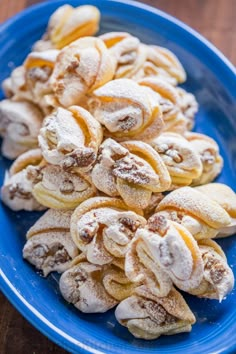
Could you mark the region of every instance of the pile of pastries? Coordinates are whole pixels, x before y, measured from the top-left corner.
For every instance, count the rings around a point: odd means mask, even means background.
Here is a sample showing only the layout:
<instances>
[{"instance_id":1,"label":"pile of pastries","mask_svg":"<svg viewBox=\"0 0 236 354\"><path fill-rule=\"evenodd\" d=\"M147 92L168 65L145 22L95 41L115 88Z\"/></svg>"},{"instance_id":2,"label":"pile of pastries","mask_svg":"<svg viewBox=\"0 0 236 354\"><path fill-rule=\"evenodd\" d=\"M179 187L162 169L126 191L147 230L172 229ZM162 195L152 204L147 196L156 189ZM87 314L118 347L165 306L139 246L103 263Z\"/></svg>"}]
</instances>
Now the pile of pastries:
<instances>
[{"instance_id":1,"label":"pile of pastries","mask_svg":"<svg viewBox=\"0 0 236 354\"><path fill-rule=\"evenodd\" d=\"M59 284L62 296L82 312L89 313L104 312L116 306L115 315L118 322L127 328L135 337L147 339L189 331L196 320L179 290L199 297L222 300L233 288L234 276L223 251L214 238L230 236L236 232L236 195L230 187L219 183L210 183L221 173L223 162L217 143L207 135L191 132L198 106L195 96L177 85L186 81L186 73L176 56L166 48L141 43L139 39L127 32L113 32L94 37L99 27L100 14L98 9L92 6L73 7L66 5L59 8L51 17L45 34L34 46L22 65L13 70L12 75L2 83L7 98L0 102L0 133L3 139L2 155L15 160L7 173L1 192L2 201L13 210L47 210L27 233L22 256L46 276L53 271L62 273Z\"/></svg>"}]
</instances>

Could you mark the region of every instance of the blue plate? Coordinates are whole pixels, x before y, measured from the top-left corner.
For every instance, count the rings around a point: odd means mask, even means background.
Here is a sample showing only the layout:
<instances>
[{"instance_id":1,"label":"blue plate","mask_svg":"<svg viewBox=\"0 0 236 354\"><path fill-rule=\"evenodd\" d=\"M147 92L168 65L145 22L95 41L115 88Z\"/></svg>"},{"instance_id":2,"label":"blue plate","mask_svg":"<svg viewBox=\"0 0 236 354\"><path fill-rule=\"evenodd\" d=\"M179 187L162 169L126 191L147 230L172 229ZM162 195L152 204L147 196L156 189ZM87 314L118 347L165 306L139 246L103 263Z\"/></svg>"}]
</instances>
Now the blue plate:
<instances>
[{"instance_id":1,"label":"blue plate","mask_svg":"<svg viewBox=\"0 0 236 354\"><path fill-rule=\"evenodd\" d=\"M236 300L234 291L220 304L216 301L198 299L191 296L186 296L187 301L197 317L197 322L191 333L165 337L149 342L135 339L127 330L116 323L113 311L99 315L84 315L63 300L58 291L58 279L54 274L44 279L27 263L23 261L21 254L26 231L38 217L38 213L15 213L0 205L1 234L0 243L0 259L1 271L0 284L3 291L16 308L35 326L48 337L70 352L89 353L107 353L111 354L124 353L197 353L236 353ZM195 94L200 104L200 110L197 116L196 130L208 134L218 141L225 163L224 170L218 180L236 188L236 108L235 104L236 86L234 68L223 55L201 36L179 21L157 10L142 4L128 1L94 1L51 1L28 9L13 18L0 27L0 82L9 75L12 69L20 64L30 50L32 44L40 37L44 30L50 15L57 7L67 2L76 5L90 3L98 6L102 13L101 32L112 31L127 31L139 37L143 42L158 44L167 47L177 54L187 71L188 79L184 86ZM226 252L230 266L235 267L236 244L234 236L220 242ZM0 177L3 181L4 170L9 163L4 159L0 160Z\"/></svg>"}]
</instances>

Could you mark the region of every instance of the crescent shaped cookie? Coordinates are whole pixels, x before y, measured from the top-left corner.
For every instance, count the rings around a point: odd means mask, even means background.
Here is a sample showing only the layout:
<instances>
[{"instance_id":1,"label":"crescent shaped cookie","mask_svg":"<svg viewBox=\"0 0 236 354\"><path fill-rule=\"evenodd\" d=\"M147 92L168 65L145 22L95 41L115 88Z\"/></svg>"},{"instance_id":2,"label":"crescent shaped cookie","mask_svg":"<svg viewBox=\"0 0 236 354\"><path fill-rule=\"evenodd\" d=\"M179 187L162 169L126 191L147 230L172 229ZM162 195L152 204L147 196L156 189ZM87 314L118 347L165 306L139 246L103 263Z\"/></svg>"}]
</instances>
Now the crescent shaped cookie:
<instances>
[{"instance_id":1,"label":"crescent shaped cookie","mask_svg":"<svg viewBox=\"0 0 236 354\"><path fill-rule=\"evenodd\" d=\"M94 35L98 30L100 17L100 13L98 9L94 6L89 5L79 6L75 8L69 5L65 5L58 8L50 17L47 29L41 40L37 41L32 49L39 52L52 48L61 49L67 45L81 37Z\"/></svg>"},{"instance_id":2,"label":"crescent shaped cookie","mask_svg":"<svg viewBox=\"0 0 236 354\"><path fill-rule=\"evenodd\" d=\"M166 166L171 177L172 183L171 189L178 188L178 187L190 185L194 179L198 178L202 173L202 165L200 157L188 141L179 134L171 133L163 133L149 144L158 152Z\"/></svg>"},{"instance_id":3,"label":"crescent shaped cookie","mask_svg":"<svg viewBox=\"0 0 236 354\"><path fill-rule=\"evenodd\" d=\"M163 335L171 335L184 332L190 332L192 328L191 325L195 323L196 319L181 294L173 288L166 297L153 296L149 291L142 292L137 288L136 293L121 302L117 307L115 313L116 318L119 323L127 328L136 338L140 338L148 340L155 339Z\"/></svg>"},{"instance_id":4,"label":"crescent shaped cookie","mask_svg":"<svg viewBox=\"0 0 236 354\"><path fill-rule=\"evenodd\" d=\"M202 281L198 287L189 291L190 293L199 297L214 299L217 299L221 302L229 292L233 289L234 283L234 277L233 273L231 269L227 263L226 257L222 249L215 241L207 239L203 239L198 242L200 250L204 264L204 273Z\"/></svg>"},{"instance_id":5,"label":"crescent shaped cookie","mask_svg":"<svg viewBox=\"0 0 236 354\"><path fill-rule=\"evenodd\" d=\"M50 82L54 93L60 105L67 107L82 103L86 94L96 89L112 79L115 71L115 59L111 55L101 39L93 37L83 37L73 42L61 50L57 58Z\"/></svg>"},{"instance_id":6,"label":"crescent shaped cookie","mask_svg":"<svg viewBox=\"0 0 236 354\"><path fill-rule=\"evenodd\" d=\"M218 183L210 183L202 186L196 187L195 188L196 190L202 193L210 198L220 205L227 212L231 218L231 223L225 227L221 229L216 237L224 237L232 235L236 233L236 195L234 191L228 186L224 184Z\"/></svg>"},{"instance_id":7,"label":"crescent shaped cookie","mask_svg":"<svg viewBox=\"0 0 236 354\"><path fill-rule=\"evenodd\" d=\"M133 211L120 199L104 197L95 197L87 200L80 204L75 210L72 216L71 223L71 234L75 243L81 251L83 251L87 258L92 263L102 265L111 263L116 259L124 258L129 244L139 226L144 225L147 221L141 216L134 211L140 212L140 211L133 209Z\"/></svg>"},{"instance_id":8,"label":"crescent shaped cookie","mask_svg":"<svg viewBox=\"0 0 236 354\"><path fill-rule=\"evenodd\" d=\"M158 101L160 108L162 112L162 117L164 121L164 125L163 132L175 132L180 134L184 134L187 130L188 123L187 119L183 113L182 109L180 96L177 90L177 88L172 85L165 80L155 76L147 77L138 80L139 85L150 88L156 93L158 97Z\"/></svg>"},{"instance_id":9,"label":"crescent shaped cookie","mask_svg":"<svg viewBox=\"0 0 236 354\"><path fill-rule=\"evenodd\" d=\"M104 286L102 281L103 275L103 267L99 265L96 265L86 261L82 261L70 268L62 274L59 283L60 291L62 295L66 301L73 304L76 308L85 313L102 313L107 311L117 305L118 301L116 299L109 295Z\"/></svg>"},{"instance_id":10,"label":"crescent shaped cookie","mask_svg":"<svg viewBox=\"0 0 236 354\"><path fill-rule=\"evenodd\" d=\"M120 195L128 206L144 209L149 205L151 198L153 192L161 192L166 190L170 187L171 180L167 169L161 158L158 154L152 147L145 143L140 141L127 141L121 144L111 139L106 139L100 147L97 163L92 170L92 180L96 187L103 192L111 196L116 196Z\"/></svg>"},{"instance_id":11,"label":"crescent shaped cookie","mask_svg":"<svg viewBox=\"0 0 236 354\"><path fill-rule=\"evenodd\" d=\"M70 211L61 211L50 209L30 228L26 235L27 241L23 249L23 257L37 268L42 271L44 276L47 276L51 271L63 272L70 267L71 262L78 254L78 250L70 235L70 219L72 212Z\"/></svg>"},{"instance_id":12,"label":"crescent shaped cookie","mask_svg":"<svg viewBox=\"0 0 236 354\"><path fill-rule=\"evenodd\" d=\"M175 86L179 83L183 83L186 79L186 73L182 65L174 53L167 49L159 46L148 45L146 46L147 54L147 58L143 66L137 76L141 78L144 77L155 76L164 80L170 83Z\"/></svg>"},{"instance_id":13,"label":"crescent shaped cookie","mask_svg":"<svg viewBox=\"0 0 236 354\"><path fill-rule=\"evenodd\" d=\"M164 126L161 112L158 101L158 97L154 91L147 87L143 87L139 85L131 79L116 79L107 83L93 92L93 96L89 102L90 108L94 116L105 128L104 134L114 138L118 141L131 139L148 141L160 134Z\"/></svg>"},{"instance_id":14,"label":"crescent shaped cookie","mask_svg":"<svg viewBox=\"0 0 236 354\"><path fill-rule=\"evenodd\" d=\"M179 223L188 229L196 239L209 238L214 238L219 233L221 229L229 225L231 221L229 214L218 204L205 195L199 192L195 188L187 187L182 187L168 194L158 205L157 211L168 218Z\"/></svg>"},{"instance_id":15,"label":"crescent shaped cookie","mask_svg":"<svg viewBox=\"0 0 236 354\"><path fill-rule=\"evenodd\" d=\"M42 210L46 208L38 202L32 195L33 183L29 175L29 169L37 169L42 163L42 155L40 149L33 149L35 150L30 150L24 153L17 158L12 165L8 173L6 174L4 183L1 189L1 198L4 203L11 209L15 211L22 210L26 210L30 211L35 210Z\"/></svg>"},{"instance_id":16,"label":"crescent shaped cookie","mask_svg":"<svg viewBox=\"0 0 236 354\"><path fill-rule=\"evenodd\" d=\"M187 229L180 225L163 217L157 213L152 216L148 221L146 228L137 230L135 237L141 239L149 251L154 261L166 272L168 276L179 289L186 291L199 285L203 276L203 264L200 252L197 243Z\"/></svg>"},{"instance_id":17,"label":"crescent shaped cookie","mask_svg":"<svg viewBox=\"0 0 236 354\"><path fill-rule=\"evenodd\" d=\"M14 159L21 154L26 151L37 147L38 143L37 138L42 122L43 117L39 109L33 104L29 102L25 101L13 101L9 99L5 99L0 102L0 135L3 139L2 152L4 156L10 159Z\"/></svg>"},{"instance_id":18,"label":"crescent shaped cookie","mask_svg":"<svg viewBox=\"0 0 236 354\"><path fill-rule=\"evenodd\" d=\"M196 186L199 185L206 184L213 181L220 173L223 167L223 159L219 152L219 147L215 140L203 134L188 132L185 135L185 137L190 143L195 150L200 156L202 162L203 168L202 175L198 178L193 180L192 186Z\"/></svg>"},{"instance_id":19,"label":"crescent shaped cookie","mask_svg":"<svg viewBox=\"0 0 236 354\"><path fill-rule=\"evenodd\" d=\"M66 109L60 107L45 119L38 138L45 160L51 164L60 165L65 171L76 170L88 171L96 159L97 154L103 135L102 129L99 123L94 119L90 113L81 107L77 106L71 106L70 108Z\"/></svg>"},{"instance_id":20,"label":"crescent shaped cookie","mask_svg":"<svg viewBox=\"0 0 236 354\"><path fill-rule=\"evenodd\" d=\"M81 202L94 195L95 195L96 191L93 185L92 185L88 176L77 173L70 173L63 170L60 166L52 165L46 165L41 169L40 174L34 184L32 193L36 200L43 205L49 208L56 209L73 209L78 206Z\"/></svg>"},{"instance_id":21,"label":"crescent shaped cookie","mask_svg":"<svg viewBox=\"0 0 236 354\"><path fill-rule=\"evenodd\" d=\"M157 263L149 249L142 238L138 236L144 233L145 235L145 229L140 228L136 233L136 235L130 243L127 252L125 256L125 273L128 278L137 286L141 286L144 288L148 288L151 293L157 296L162 297L168 295L172 287L172 283L171 279L166 271Z\"/></svg>"},{"instance_id":22,"label":"crescent shaped cookie","mask_svg":"<svg viewBox=\"0 0 236 354\"><path fill-rule=\"evenodd\" d=\"M131 78L135 77L136 73L140 70L146 59L147 52L146 47L140 43L139 39L126 32L111 32L101 35L100 37L104 42L112 55L115 57L117 64L114 79L123 78Z\"/></svg>"}]
</instances>

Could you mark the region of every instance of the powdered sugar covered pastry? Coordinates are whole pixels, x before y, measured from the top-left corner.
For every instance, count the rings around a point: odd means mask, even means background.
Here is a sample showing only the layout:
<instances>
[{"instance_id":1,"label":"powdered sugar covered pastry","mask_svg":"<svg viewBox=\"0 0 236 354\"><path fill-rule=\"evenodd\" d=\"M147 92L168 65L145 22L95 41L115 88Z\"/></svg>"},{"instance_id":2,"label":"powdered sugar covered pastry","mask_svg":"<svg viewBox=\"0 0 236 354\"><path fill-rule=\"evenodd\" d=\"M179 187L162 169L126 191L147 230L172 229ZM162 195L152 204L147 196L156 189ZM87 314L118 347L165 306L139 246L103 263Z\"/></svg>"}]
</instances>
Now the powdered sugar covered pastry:
<instances>
[{"instance_id":1,"label":"powdered sugar covered pastry","mask_svg":"<svg viewBox=\"0 0 236 354\"><path fill-rule=\"evenodd\" d=\"M147 87L143 87L139 85L131 79L117 79L109 82L93 92L93 97L89 102L90 109L93 113L94 117L105 127L105 135L110 136L119 141L131 139L147 141L159 135L164 126L161 112L158 101L158 97L153 90Z\"/></svg>"},{"instance_id":2,"label":"powdered sugar covered pastry","mask_svg":"<svg viewBox=\"0 0 236 354\"><path fill-rule=\"evenodd\" d=\"M37 201L32 194L33 184L28 174L29 169L36 168L42 164L42 155L40 149L33 149L35 150L30 150L24 153L17 158L12 165L8 173L6 173L4 183L1 189L1 198L4 203L11 209L15 211L22 210L26 210L30 211L35 210L42 210L46 208Z\"/></svg>"},{"instance_id":3,"label":"powdered sugar covered pastry","mask_svg":"<svg viewBox=\"0 0 236 354\"><path fill-rule=\"evenodd\" d=\"M186 139L188 140L195 150L200 156L202 162L203 168L202 175L198 178L193 180L192 186L194 186L208 183L214 180L220 173L223 167L223 159L220 154L218 145L215 140L203 134L197 133L187 132L185 135Z\"/></svg>"},{"instance_id":4,"label":"powdered sugar covered pastry","mask_svg":"<svg viewBox=\"0 0 236 354\"><path fill-rule=\"evenodd\" d=\"M161 158L151 146L141 141L127 141L121 144L109 138L100 146L97 163L92 170L92 180L96 187L103 192L111 196L121 196L127 205L131 207L146 208L149 204L153 192L161 192L166 190L170 187L171 180L167 169Z\"/></svg>"},{"instance_id":5,"label":"powdered sugar covered pastry","mask_svg":"<svg viewBox=\"0 0 236 354\"><path fill-rule=\"evenodd\" d=\"M95 188L90 182L90 177L85 175L77 172L70 173L63 170L60 166L54 165L46 165L41 169L32 174L32 180L34 184L33 189L33 195L38 202L47 207L55 209L73 209L77 206L83 201L95 194Z\"/></svg>"},{"instance_id":6,"label":"powdered sugar covered pastry","mask_svg":"<svg viewBox=\"0 0 236 354\"><path fill-rule=\"evenodd\" d=\"M137 76L142 77L152 76L156 76L167 81L173 85L177 85L179 83L183 83L186 79L186 74L184 69L180 62L173 52L165 48L159 46L149 45L146 46L147 50L147 58L143 66Z\"/></svg>"},{"instance_id":7,"label":"powdered sugar covered pastry","mask_svg":"<svg viewBox=\"0 0 236 354\"><path fill-rule=\"evenodd\" d=\"M150 340L155 339L163 335L171 335L184 332L190 332L192 328L191 326L196 321L194 316L181 294L173 287L167 296L163 297L154 296L152 293L147 290L142 292L138 287L134 294L121 302L117 307L115 313L116 318L120 324L126 327L135 337Z\"/></svg>"},{"instance_id":8,"label":"powdered sugar covered pastry","mask_svg":"<svg viewBox=\"0 0 236 354\"><path fill-rule=\"evenodd\" d=\"M137 286L142 286L142 288L147 288L153 294L160 297L166 296L170 291L172 287L172 281L168 274L160 265L155 259L152 254L150 250L147 246L144 240L140 235L141 234L143 235L147 233L145 229L141 228L137 230L136 235L131 241L125 256L125 273L128 278Z\"/></svg>"},{"instance_id":9,"label":"powdered sugar covered pastry","mask_svg":"<svg viewBox=\"0 0 236 354\"><path fill-rule=\"evenodd\" d=\"M123 77L130 78L135 77L136 73L140 70L146 60L147 52L146 46L140 43L139 39L126 32L111 32L101 35L100 37L104 42L112 55L116 58L117 65L115 74L114 79L123 78Z\"/></svg>"},{"instance_id":10,"label":"powdered sugar covered pastry","mask_svg":"<svg viewBox=\"0 0 236 354\"><path fill-rule=\"evenodd\" d=\"M164 194L162 193L158 193L152 193L151 198L147 207L144 209L143 210L145 218L147 219L154 214L155 211L157 207L161 201L164 197Z\"/></svg>"},{"instance_id":11,"label":"powdered sugar covered pastry","mask_svg":"<svg viewBox=\"0 0 236 354\"><path fill-rule=\"evenodd\" d=\"M193 128L194 124L195 116L198 111L198 104L195 97L192 93L188 92L182 88L178 87L176 87L179 97L179 104L183 114L186 119L187 123L187 130L189 130L189 131Z\"/></svg>"},{"instance_id":12,"label":"powdered sugar covered pastry","mask_svg":"<svg viewBox=\"0 0 236 354\"><path fill-rule=\"evenodd\" d=\"M128 246L138 227L145 225L146 221L142 216L138 215L135 211L130 210L120 199L104 197L95 197L87 200L80 204L75 210L71 219L71 234L75 243L81 251L83 251L89 262L100 265L112 263L117 258L124 258Z\"/></svg>"},{"instance_id":13,"label":"powdered sugar covered pastry","mask_svg":"<svg viewBox=\"0 0 236 354\"><path fill-rule=\"evenodd\" d=\"M23 249L23 257L26 259L38 269L42 271L44 276L46 276L53 271L62 272L69 268L72 260L77 256L79 252L70 235L70 219L72 212L70 211L61 211L50 209L30 228L26 235L27 241Z\"/></svg>"},{"instance_id":14,"label":"powdered sugar covered pastry","mask_svg":"<svg viewBox=\"0 0 236 354\"><path fill-rule=\"evenodd\" d=\"M57 58L54 70L51 79L51 84L56 97L60 105L67 107L80 103L83 101L86 94L105 84L113 78L115 70L115 59L111 55L101 39L93 37L85 37L73 42L62 50L61 51Z\"/></svg>"},{"instance_id":15,"label":"powdered sugar covered pastry","mask_svg":"<svg viewBox=\"0 0 236 354\"><path fill-rule=\"evenodd\" d=\"M70 108L66 109L60 107L51 114L45 118L43 126L38 137L40 146L45 159L51 164L60 165L65 171L72 170L89 170L96 159L98 149L102 139L103 133L100 124L94 119L90 113L81 107L77 106L71 106Z\"/></svg>"},{"instance_id":16,"label":"powdered sugar covered pastry","mask_svg":"<svg viewBox=\"0 0 236 354\"><path fill-rule=\"evenodd\" d=\"M164 215L155 214L149 219L146 227L138 229L135 237L139 242L143 243L151 256L154 264L156 263L166 275L166 279L171 279L176 286L182 290L187 291L192 288L196 288L201 282L203 275L203 264L199 248L197 243L187 229L180 225L172 221L166 219Z\"/></svg>"},{"instance_id":17,"label":"powdered sugar covered pastry","mask_svg":"<svg viewBox=\"0 0 236 354\"><path fill-rule=\"evenodd\" d=\"M42 110L44 114L48 114L52 111L53 107L53 99L49 98L54 95L50 84L50 80L53 70L59 51L57 50L48 50L43 52L31 52L27 57L23 65L25 72L25 84L22 89L24 94L24 88L31 94L30 100L37 104ZM17 95L21 94L20 90Z\"/></svg>"},{"instance_id":18,"label":"powdered sugar covered pastry","mask_svg":"<svg viewBox=\"0 0 236 354\"><path fill-rule=\"evenodd\" d=\"M47 29L41 40L37 41L34 46L32 50L39 51L43 51L52 48L60 49L81 37L94 35L98 31L100 16L100 12L96 7L89 5L80 6L75 8L69 5L63 5L56 10L50 17Z\"/></svg>"},{"instance_id":19,"label":"powdered sugar covered pastry","mask_svg":"<svg viewBox=\"0 0 236 354\"><path fill-rule=\"evenodd\" d=\"M203 279L200 285L196 288L189 291L192 294L201 297L213 299L217 299L221 302L224 297L233 289L234 283L234 276L232 271L228 264L224 253L221 247L217 243L212 240L207 239L203 239L198 242L200 250L204 264L204 274Z\"/></svg>"},{"instance_id":20,"label":"powdered sugar covered pastry","mask_svg":"<svg viewBox=\"0 0 236 354\"><path fill-rule=\"evenodd\" d=\"M199 192L195 188L187 187L183 187L169 193L158 205L157 210L160 214L165 216L169 219L175 221L188 229L195 239L213 238L217 236L222 229L230 225L231 219L228 213L217 203L204 194Z\"/></svg>"},{"instance_id":21,"label":"powdered sugar covered pastry","mask_svg":"<svg viewBox=\"0 0 236 354\"><path fill-rule=\"evenodd\" d=\"M181 106L181 100L176 87L175 87L163 79L158 77L146 77L138 80L139 85L150 88L156 93L164 122L164 126L163 131L171 132L175 132L180 134L184 134L187 129L188 121L183 112Z\"/></svg>"},{"instance_id":22,"label":"powdered sugar covered pastry","mask_svg":"<svg viewBox=\"0 0 236 354\"><path fill-rule=\"evenodd\" d=\"M10 99L5 99L0 102L0 135L3 139L2 150L2 154L6 157L10 159L14 159L21 154L26 151L37 147L38 143L37 138L42 122L43 117L39 109L33 104L29 102L25 101L14 101Z\"/></svg>"},{"instance_id":23,"label":"powdered sugar covered pastry","mask_svg":"<svg viewBox=\"0 0 236 354\"><path fill-rule=\"evenodd\" d=\"M196 190L202 193L210 198L220 205L228 213L231 218L231 224L221 229L218 234L217 237L224 237L232 235L236 233L236 195L234 191L228 186L224 184L218 183L210 183L202 186L196 187L195 188Z\"/></svg>"},{"instance_id":24,"label":"powdered sugar covered pastry","mask_svg":"<svg viewBox=\"0 0 236 354\"><path fill-rule=\"evenodd\" d=\"M25 68L22 64L21 66L15 68L11 73L10 77L7 78L3 81L2 86L3 91L6 97L11 98L14 96L17 100L27 100L32 101L32 96L27 87L25 73L26 73Z\"/></svg>"},{"instance_id":25,"label":"powdered sugar covered pastry","mask_svg":"<svg viewBox=\"0 0 236 354\"><path fill-rule=\"evenodd\" d=\"M110 295L106 290L103 284L103 271L104 267L100 265L96 265L89 262L85 260L80 262L69 269L62 274L59 284L61 293L65 300L72 304L81 311L85 313L102 313L107 311L117 305L118 301Z\"/></svg>"},{"instance_id":26,"label":"powdered sugar covered pastry","mask_svg":"<svg viewBox=\"0 0 236 354\"><path fill-rule=\"evenodd\" d=\"M159 154L163 160L168 170L172 180L172 184L171 188L182 187L180 186L190 185L194 179L198 178L202 173L202 165L200 157L188 141L180 135L175 133L162 133L159 137L155 138L150 144Z\"/></svg>"}]
</instances>

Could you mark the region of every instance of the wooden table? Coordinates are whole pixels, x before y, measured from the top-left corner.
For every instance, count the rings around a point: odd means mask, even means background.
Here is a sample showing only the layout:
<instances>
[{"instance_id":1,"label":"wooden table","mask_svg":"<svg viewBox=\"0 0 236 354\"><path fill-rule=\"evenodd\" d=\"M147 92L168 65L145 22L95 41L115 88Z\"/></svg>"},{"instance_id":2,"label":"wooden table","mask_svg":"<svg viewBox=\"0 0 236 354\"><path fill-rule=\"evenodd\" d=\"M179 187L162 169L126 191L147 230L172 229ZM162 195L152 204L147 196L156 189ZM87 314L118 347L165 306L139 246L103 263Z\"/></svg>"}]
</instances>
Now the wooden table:
<instances>
[{"instance_id":1,"label":"wooden table","mask_svg":"<svg viewBox=\"0 0 236 354\"><path fill-rule=\"evenodd\" d=\"M235 19L236 7L236 0L183 0L179 1L173 0L146 0L145 2L162 10L178 18L191 26L202 34L224 53L235 65L236 63L236 23ZM0 292L0 354L37 354L52 353L61 354L66 352L51 342L26 321L11 305ZM0 22L2 22L24 8L40 1L30 0L0 0Z\"/></svg>"}]
</instances>

